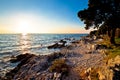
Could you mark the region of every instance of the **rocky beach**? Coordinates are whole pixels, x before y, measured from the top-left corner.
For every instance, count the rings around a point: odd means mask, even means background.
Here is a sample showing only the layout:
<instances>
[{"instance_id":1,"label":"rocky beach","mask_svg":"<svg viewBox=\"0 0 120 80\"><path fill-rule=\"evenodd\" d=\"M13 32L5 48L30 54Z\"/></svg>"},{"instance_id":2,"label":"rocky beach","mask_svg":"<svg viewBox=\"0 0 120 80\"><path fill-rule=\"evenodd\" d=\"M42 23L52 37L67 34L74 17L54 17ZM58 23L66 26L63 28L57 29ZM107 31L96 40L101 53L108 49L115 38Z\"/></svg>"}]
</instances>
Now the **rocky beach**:
<instances>
[{"instance_id":1,"label":"rocky beach","mask_svg":"<svg viewBox=\"0 0 120 80\"><path fill-rule=\"evenodd\" d=\"M92 77L93 75L98 76L99 80L111 80L107 72L105 73L107 74L102 73L105 72L100 69L106 69L105 71L107 71L110 73L109 67L105 65L107 65L107 63L104 62L104 58L106 57L105 51L106 52L107 47L105 45L101 45L97 43L104 40L100 38L96 39L95 39L88 37L84 37L79 40L78 40L71 42L71 45L68 45L66 46L62 44L63 46L57 48L61 48L61 50L59 52L50 54L48 55L37 55L28 53L19 55L12 59L11 60L12 63L20 62L19 63L14 69L7 73L5 77L1 77L2 80L93 80ZM56 48L56 46L52 46L51 44L51 48ZM99 71L95 73L91 73L95 71L95 70ZM116 66L116 61L113 65L113 68L115 64ZM117 58L119 61L120 57ZM59 42L64 42L63 40ZM109 61L108 63L113 63ZM118 61L117 64L119 63ZM58 44L57 45L58 47ZM111 74L112 76L112 73Z\"/></svg>"},{"instance_id":2,"label":"rocky beach","mask_svg":"<svg viewBox=\"0 0 120 80\"><path fill-rule=\"evenodd\" d=\"M0 18L0 80L120 80L120 0L81 0L23 0L0 0L0 13L1 11Z\"/></svg>"}]
</instances>

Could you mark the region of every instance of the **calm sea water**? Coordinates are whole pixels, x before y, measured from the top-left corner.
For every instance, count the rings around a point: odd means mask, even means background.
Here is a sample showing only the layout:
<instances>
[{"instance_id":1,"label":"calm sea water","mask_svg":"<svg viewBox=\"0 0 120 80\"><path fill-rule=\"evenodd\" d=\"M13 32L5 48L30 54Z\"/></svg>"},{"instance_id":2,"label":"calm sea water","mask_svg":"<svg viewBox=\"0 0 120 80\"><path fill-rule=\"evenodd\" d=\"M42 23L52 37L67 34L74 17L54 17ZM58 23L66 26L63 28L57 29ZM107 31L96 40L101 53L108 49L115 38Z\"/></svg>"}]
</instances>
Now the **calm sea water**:
<instances>
[{"instance_id":1,"label":"calm sea water","mask_svg":"<svg viewBox=\"0 0 120 80\"><path fill-rule=\"evenodd\" d=\"M0 34L0 76L2 76L8 71L13 68L18 64L16 63L10 63L9 61L13 55L14 56L19 55L19 54L30 53L38 55L49 54L60 50L58 49L47 49L47 46L54 44L56 42L60 41L62 39L66 40L68 43L65 45L69 45L72 40L73 42L73 39L78 40L79 40L81 36L85 36L88 34L29 34L25 35L17 34ZM71 40L68 40L69 39Z\"/></svg>"}]
</instances>

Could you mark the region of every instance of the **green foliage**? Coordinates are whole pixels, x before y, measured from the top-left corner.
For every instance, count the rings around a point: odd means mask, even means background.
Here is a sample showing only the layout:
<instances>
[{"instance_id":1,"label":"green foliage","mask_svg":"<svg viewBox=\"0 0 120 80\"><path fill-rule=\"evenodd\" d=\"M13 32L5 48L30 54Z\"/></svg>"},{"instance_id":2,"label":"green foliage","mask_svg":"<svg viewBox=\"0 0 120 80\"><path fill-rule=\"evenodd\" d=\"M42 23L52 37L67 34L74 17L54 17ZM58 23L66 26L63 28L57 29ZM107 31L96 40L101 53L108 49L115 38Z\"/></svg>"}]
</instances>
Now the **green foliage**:
<instances>
[{"instance_id":1,"label":"green foliage","mask_svg":"<svg viewBox=\"0 0 120 80\"><path fill-rule=\"evenodd\" d=\"M65 61L64 59L56 59L56 60L52 62L52 64L49 69L50 72L54 72L63 73L67 73L68 71L68 66Z\"/></svg>"},{"instance_id":2,"label":"green foliage","mask_svg":"<svg viewBox=\"0 0 120 80\"><path fill-rule=\"evenodd\" d=\"M114 42L116 28L120 28L120 0L89 0L88 3L89 1L88 6L88 8L80 11L78 12L78 16L83 22L84 20L84 24L87 26L84 28L89 29L91 27L98 28L102 26L102 31L101 29L99 33L106 33L104 32L108 31L110 39L110 42L113 44L115 44L115 40Z\"/></svg>"},{"instance_id":3,"label":"green foliage","mask_svg":"<svg viewBox=\"0 0 120 80\"><path fill-rule=\"evenodd\" d=\"M98 35L103 34L107 34L107 28L109 27L104 24L103 24L99 27L98 31Z\"/></svg>"},{"instance_id":4,"label":"green foliage","mask_svg":"<svg viewBox=\"0 0 120 80\"><path fill-rule=\"evenodd\" d=\"M119 27L120 23L119 25L120 20L119 22L120 16L120 10L119 12L120 6L120 1L118 0L89 0L88 7L88 8L81 11L79 11L78 16L86 25L86 26L90 27L95 26L93 27L98 27L102 25L99 25L103 23L103 22L112 26L116 25L114 26ZM113 23L108 23L111 22Z\"/></svg>"},{"instance_id":5,"label":"green foliage","mask_svg":"<svg viewBox=\"0 0 120 80\"><path fill-rule=\"evenodd\" d=\"M120 44L120 38L116 38L115 40L117 44Z\"/></svg>"},{"instance_id":6,"label":"green foliage","mask_svg":"<svg viewBox=\"0 0 120 80\"><path fill-rule=\"evenodd\" d=\"M118 55L120 55L120 47L119 49L117 48L114 49L109 51L109 58L113 58L117 56Z\"/></svg>"}]
</instances>

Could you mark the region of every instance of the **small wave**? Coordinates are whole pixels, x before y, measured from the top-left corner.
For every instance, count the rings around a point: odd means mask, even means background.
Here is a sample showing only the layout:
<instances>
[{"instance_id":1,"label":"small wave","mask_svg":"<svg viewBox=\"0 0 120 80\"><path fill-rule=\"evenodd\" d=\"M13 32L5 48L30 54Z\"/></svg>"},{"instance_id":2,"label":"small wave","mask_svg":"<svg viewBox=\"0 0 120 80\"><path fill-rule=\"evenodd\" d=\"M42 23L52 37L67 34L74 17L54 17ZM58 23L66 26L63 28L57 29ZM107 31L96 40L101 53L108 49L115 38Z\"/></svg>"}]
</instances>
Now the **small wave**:
<instances>
[{"instance_id":1,"label":"small wave","mask_svg":"<svg viewBox=\"0 0 120 80\"><path fill-rule=\"evenodd\" d=\"M11 52L4 52L4 51L0 53L1 57L3 55L9 55L13 53Z\"/></svg>"}]
</instances>

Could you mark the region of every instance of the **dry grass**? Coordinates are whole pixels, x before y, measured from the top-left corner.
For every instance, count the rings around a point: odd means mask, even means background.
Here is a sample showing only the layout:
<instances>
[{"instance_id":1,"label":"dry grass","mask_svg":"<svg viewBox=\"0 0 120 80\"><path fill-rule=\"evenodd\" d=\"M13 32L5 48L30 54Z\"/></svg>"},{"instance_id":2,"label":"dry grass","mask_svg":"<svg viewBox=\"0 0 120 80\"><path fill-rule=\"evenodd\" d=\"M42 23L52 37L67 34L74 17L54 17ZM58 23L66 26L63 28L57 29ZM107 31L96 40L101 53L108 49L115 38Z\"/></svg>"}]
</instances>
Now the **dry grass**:
<instances>
[{"instance_id":1,"label":"dry grass","mask_svg":"<svg viewBox=\"0 0 120 80\"><path fill-rule=\"evenodd\" d=\"M68 71L68 66L65 61L65 59L56 59L56 60L52 62L52 64L49 69L50 72L54 72L63 73L67 73Z\"/></svg>"}]
</instances>

